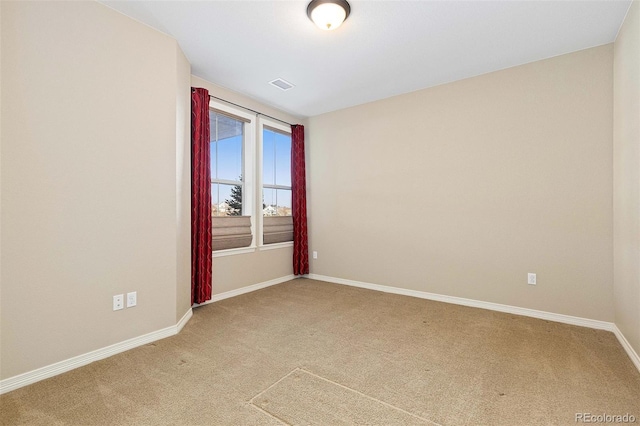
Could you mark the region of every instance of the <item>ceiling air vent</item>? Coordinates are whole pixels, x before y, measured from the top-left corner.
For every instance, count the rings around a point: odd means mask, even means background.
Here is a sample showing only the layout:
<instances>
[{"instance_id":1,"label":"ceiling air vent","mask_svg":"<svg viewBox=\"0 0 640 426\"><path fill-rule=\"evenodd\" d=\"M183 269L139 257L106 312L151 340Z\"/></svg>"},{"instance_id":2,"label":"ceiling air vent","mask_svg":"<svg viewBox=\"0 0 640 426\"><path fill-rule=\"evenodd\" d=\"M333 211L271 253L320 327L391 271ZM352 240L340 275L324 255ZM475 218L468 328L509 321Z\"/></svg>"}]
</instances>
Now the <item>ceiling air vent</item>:
<instances>
[{"instance_id":1,"label":"ceiling air vent","mask_svg":"<svg viewBox=\"0 0 640 426\"><path fill-rule=\"evenodd\" d=\"M270 82L270 84L284 91L286 91L294 87L294 85L280 78L278 78Z\"/></svg>"}]
</instances>

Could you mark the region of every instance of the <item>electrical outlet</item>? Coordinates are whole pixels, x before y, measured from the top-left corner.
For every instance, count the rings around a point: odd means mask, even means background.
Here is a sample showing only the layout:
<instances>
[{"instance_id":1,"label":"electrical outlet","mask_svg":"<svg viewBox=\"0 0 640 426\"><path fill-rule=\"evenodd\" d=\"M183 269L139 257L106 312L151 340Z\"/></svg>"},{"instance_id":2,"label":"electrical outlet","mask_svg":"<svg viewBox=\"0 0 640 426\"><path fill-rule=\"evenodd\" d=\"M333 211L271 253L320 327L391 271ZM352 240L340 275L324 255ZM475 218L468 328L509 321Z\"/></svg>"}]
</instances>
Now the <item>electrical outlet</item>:
<instances>
[{"instance_id":1,"label":"electrical outlet","mask_svg":"<svg viewBox=\"0 0 640 426\"><path fill-rule=\"evenodd\" d=\"M313 254L313 259L317 259L318 258L318 254L317 251L313 251L312 256Z\"/></svg>"},{"instance_id":2,"label":"electrical outlet","mask_svg":"<svg viewBox=\"0 0 640 426\"><path fill-rule=\"evenodd\" d=\"M133 291L135 292L131 292L127 293L127 308L136 306L137 302L137 292Z\"/></svg>"},{"instance_id":3,"label":"electrical outlet","mask_svg":"<svg viewBox=\"0 0 640 426\"><path fill-rule=\"evenodd\" d=\"M528 284L531 285L535 285L537 284L536 280L537 282L536 274L534 273L528 273Z\"/></svg>"},{"instance_id":4,"label":"electrical outlet","mask_svg":"<svg viewBox=\"0 0 640 426\"><path fill-rule=\"evenodd\" d=\"M113 309L114 311L123 309L124 307L124 294L120 294L118 295L113 296Z\"/></svg>"}]
</instances>

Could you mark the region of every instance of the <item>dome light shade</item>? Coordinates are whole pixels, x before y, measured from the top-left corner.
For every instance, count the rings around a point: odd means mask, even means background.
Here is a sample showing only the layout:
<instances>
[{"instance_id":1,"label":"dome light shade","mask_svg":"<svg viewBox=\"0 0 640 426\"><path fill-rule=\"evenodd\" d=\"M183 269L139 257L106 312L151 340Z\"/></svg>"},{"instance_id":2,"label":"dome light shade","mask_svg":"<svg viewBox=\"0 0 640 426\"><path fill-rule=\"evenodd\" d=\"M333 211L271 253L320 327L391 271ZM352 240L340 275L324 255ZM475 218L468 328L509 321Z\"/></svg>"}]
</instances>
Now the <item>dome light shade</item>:
<instances>
[{"instance_id":1,"label":"dome light shade","mask_svg":"<svg viewBox=\"0 0 640 426\"><path fill-rule=\"evenodd\" d=\"M339 27L350 14L350 4L345 0L314 0L309 3L307 10L307 15L320 29L327 30L333 30Z\"/></svg>"}]
</instances>

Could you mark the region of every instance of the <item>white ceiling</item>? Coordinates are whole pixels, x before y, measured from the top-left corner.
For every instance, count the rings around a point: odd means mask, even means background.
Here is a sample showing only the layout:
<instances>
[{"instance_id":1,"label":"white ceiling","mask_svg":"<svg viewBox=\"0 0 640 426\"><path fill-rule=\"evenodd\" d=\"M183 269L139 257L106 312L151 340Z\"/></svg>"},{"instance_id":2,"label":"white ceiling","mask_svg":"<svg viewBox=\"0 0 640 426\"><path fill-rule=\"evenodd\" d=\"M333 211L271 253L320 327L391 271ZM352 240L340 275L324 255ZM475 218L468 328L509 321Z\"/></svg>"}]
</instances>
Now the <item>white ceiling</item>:
<instances>
[{"instance_id":1,"label":"white ceiling","mask_svg":"<svg viewBox=\"0 0 640 426\"><path fill-rule=\"evenodd\" d=\"M193 74L300 117L307 117L566 53L613 42L631 1L363 1L351 0L352 14L339 29L330 32L320 31L306 16L307 1L118 1L106 0L102 3L174 37L191 63ZM268 83L279 77L296 86L285 92Z\"/></svg>"}]
</instances>

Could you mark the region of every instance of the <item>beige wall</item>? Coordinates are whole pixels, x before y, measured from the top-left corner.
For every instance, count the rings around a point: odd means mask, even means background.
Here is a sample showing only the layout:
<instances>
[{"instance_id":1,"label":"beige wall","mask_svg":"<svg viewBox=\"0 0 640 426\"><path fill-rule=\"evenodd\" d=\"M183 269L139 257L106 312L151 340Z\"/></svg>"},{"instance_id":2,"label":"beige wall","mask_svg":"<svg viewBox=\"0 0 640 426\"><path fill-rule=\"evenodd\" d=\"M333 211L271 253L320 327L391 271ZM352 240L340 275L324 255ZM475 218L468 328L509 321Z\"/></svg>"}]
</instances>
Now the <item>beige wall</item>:
<instances>
[{"instance_id":1,"label":"beige wall","mask_svg":"<svg viewBox=\"0 0 640 426\"><path fill-rule=\"evenodd\" d=\"M2 214L2 182L1 180L2 172L2 113L1 115L2 107L2 9L3 9L1 0L0 3L0 334L2 331L2 262L2 222L1 218ZM2 352L0 347L0 377L1 379ZM2 344L0 335L0 345Z\"/></svg>"},{"instance_id":2,"label":"beige wall","mask_svg":"<svg viewBox=\"0 0 640 426\"><path fill-rule=\"evenodd\" d=\"M238 289L243 287L276 279L292 274L292 247L270 250L256 250L255 252L221 257L213 257L213 274L212 283L214 295ZM267 106L245 96L209 82L193 75L191 82L193 87L202 87L208 89L210 94L215 96L271 116L289 123L301 123L300 119L273 108ZM257 198L256 202L261 202L261 197Z\"/></svg>"},{"instance_id":3,"label":"beige wall","mask_svg":"<svg viewBox=\"0 0 640 426\"><path fill-rule=\"evenodd\" d=\"M614 57L614 159L613 173L614 179L614 282L615 322L637 353L640 353L640 2L634 1L615 42Z\"/></svg>"},{"instance_id":4,"label":"beige wall","mask_svg":"<svg viewBox=\"0 0 640 426\"><path fill-rule=\"evenodd\" d=\"M189 69L174 40L95 2L2 2L2 62L1 159L2 208L1 265L1 378L6 378L173 325L185 312L184 293L190 279L185 272L185 253L178 253L186 226L177 213L185 210L179 198L186 185L176 180L179 153L185 151L175 119L187 109ZM131 291L138 292L138 307L112 312L112 295Z\"/></svg>"},{"instance_id":5,"label":"beige wall","mask_svg":"<svg viewBox=\"0 0 640 426\"><path fill-rule=\"evenodd\" d=\"M176 123L176 220L177 238L176 253L177 259L176 292L176 323L191 307L191 148L191 73L190 64L176 42L177 72Z\"/></svg>"},{"instance_id":6,"label":"beige wall","mask_svg":"<svg viewBox=\"0 0 640 426\"><path fill-rule=\"evenodd\" d=\"M320 257L311 263L312 273L506 304L609 321L614 320L614 301L611 289L615 254L615 321L636 350L640 351L639 184L638 75L638 4L636 0L614 47L604 46L315 117L306 120L311 247ZM174 40L96 3L0 3L0 124L0 205L3 211L0 223L0 375L3 379L175 324L190 306L190 114L189 85L208 88L212 94L293 123L302 120L191 75L188 62ZM291 274L291 248L214 258L213 293L217 294ZM138 290L138 307L112 312L112 295ZM538 286L526 286L526 272L538 273Z\"/></svg>"},{"instance_id":7,"label":"beige wall","mask_svg":"<svg viewBox=\"0 0 640 426\"><path fill-rule=\"evenodd\" d=\"M311 272L322 275L517 306L605 321L613 321L612 278L612 44L574 53L310 118L307 133L311 250L318 251L318 260L311 260ZM527 285L527 272L537 273L538 286Z\"/></svg>"}]
</instances>

